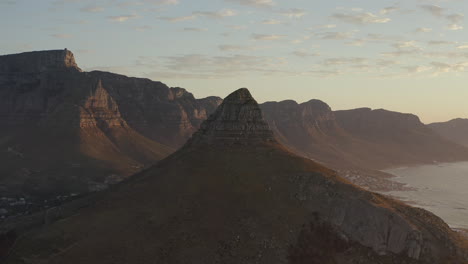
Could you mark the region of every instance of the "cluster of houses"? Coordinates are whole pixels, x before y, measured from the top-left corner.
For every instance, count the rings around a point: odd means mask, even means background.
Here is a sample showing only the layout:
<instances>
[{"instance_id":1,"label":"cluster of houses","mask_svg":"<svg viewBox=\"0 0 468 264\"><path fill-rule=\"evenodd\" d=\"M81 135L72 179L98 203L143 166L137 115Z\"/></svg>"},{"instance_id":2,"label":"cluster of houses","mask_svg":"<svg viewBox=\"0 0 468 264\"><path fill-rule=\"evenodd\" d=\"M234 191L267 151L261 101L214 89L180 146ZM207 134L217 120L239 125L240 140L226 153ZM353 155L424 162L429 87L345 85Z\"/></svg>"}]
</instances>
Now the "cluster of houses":
<instances>
[{"instance_id":1,"label":"cluster of houses","mask_svg":"<svg viewBox=\"0 0 468 264\"><path fill-rule=\"evenodd\" d=\"M58 206L64 203L75 199L81 195L76 193L72 193L68 195L61 195L51 199L45 200L40 200L27 197L0 197L0 221L11 217L16 217L20 216L27 215L52 207Z\"/></svg>"}]
</instances>

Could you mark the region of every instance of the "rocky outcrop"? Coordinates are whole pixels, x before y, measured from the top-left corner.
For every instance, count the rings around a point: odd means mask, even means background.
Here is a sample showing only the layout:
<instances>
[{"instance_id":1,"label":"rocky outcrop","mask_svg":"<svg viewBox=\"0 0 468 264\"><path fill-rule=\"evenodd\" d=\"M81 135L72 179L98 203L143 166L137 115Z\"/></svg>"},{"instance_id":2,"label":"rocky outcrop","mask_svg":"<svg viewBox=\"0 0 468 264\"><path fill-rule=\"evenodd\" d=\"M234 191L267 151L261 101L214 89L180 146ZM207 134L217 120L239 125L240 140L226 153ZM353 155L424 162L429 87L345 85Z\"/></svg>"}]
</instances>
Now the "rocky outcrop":
<instances>
[{"instance_id":1,"label":"rocky outcrop","mask_svg":"<svg viewBox=\"0 0 468 264\"><path fill-rule=\"evenodd\" d=\"M101 182L107 177L126 177L154 163L168 155L183 144L207 117L220 104L221 98L212 97L197 99L183 88L170 88L162 83L140 78L131 78L121 75L98 71L90 72L82 72L78 67L71 52L66 50L32 52L0 56L0 158L4 159L7 165L0 168L0 194L5 194L5 189L15 193L31 194L32 190L47 189L44 193L59 194L62 187L64 192L70 192L69 186L80 186L80 188L70 188L74 192L81 192L87 189L86 181ZM59 182L68 177L67 183ZM56 191L49 190L53 186Z\"/></svg>"},{"instance_id":2,"label":"rocky outcrop","mask_svg":"<svg viewBox=\"0 0 468 264\"><path fill-rule=\"evenodd\" d=\"M446 122L440 122L427 125L438 134L446 139L458 144L468 147L468 119L457 118Z\"/></svg>"},{"instance_id":3,"label":"rocky outcrop","mask_svg":"<svg viewBox=\"0 0 468 264\"><path fill-rule=\"evenodd\" d=\"M155 82L148 79L134 78L129 78L125 76L109 73L96 71L88 73L89 77L101 80L103 86L110 95L118 104L123 119L134 129L139 133L150 139L175 149L183 145L190 136L197 130L200 125L219 104L222 100L217 97L210 97L202 99L195 99L193 95L182 88L171 88L160 82Z\"/></svg>"},{"instance_id":4,"label":"rocky outcrop","mask_svg":"<svg viewBox=\"0 0 468 264\"><path fill-rule=\"evenodd\" d=\"M222 103L218 108L206 121L202 123L200 129L193 136L188 145L197 144L218 144L221 142L224 144L251 144L257 142L275 142L273 134L263 116L260 108L247 89L241 88L224 99Z\"/></svg>"},{"instance_id":5,"label":"rocky outcrop","mask_svg":"<svg viewBox=\"0 0 468 264\"><path fill-rule=\"evenodd\" d=\"M36 232L29 232L17 243L5 263L15 263L21 259L34 263L128 263L137 261L143 263L257 263L261 264L308 263L393 263L463 263L463 240L437 217L421 209L415 209L379 195L365 191L344 181L332 171L308 159L302 158L287 151L277 142L273 141L257 104L244 88L231 94L184 147L159 163L106 193L93 205L68 218L50 225Z\"/></svg>"},{"instance_id":6,"label":"rocky outcrop","mask_svg":"<svg viewBox=\"0 0 468 264\"><path fill-rule=\"evenodd\" d=\"M122 119L117 103L115 101L102 86L102 82L99 80L96 87L86 99L80 108L80 115L79 119L81 128L92 127L98 127L104 130L114 127L127 127L126 121Z\"/></svg>"}]
</instances>

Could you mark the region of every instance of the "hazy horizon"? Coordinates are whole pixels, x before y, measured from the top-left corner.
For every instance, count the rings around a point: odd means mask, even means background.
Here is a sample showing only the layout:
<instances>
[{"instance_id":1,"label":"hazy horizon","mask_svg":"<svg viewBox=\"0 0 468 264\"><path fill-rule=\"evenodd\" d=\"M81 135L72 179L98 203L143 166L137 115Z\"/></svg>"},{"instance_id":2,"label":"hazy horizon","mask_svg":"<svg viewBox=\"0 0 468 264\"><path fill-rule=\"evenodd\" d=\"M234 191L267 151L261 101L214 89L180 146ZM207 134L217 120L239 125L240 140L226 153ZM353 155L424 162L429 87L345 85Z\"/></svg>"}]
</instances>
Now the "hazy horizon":
<instances>
[{"instance_id":1,"label":"hazy horizon","mask_svg":"<svg viewBox=\"0 0 468 264\"><path fill-rule=\"evenodd\" d=\"M468 8L468 3L456 0L364 1L339 1L315 3L302 0L287 1L271 0L249 0L197 1L197 5L184 0L141 0L137 1L101 0L97 1L79 0L48 0L44 1L11 0L0 2L0 14L7 23L0 24L0 32L4 37L0 47L0 54L67 48L74 53L78 64L84 71L103 70L160 81L172 87L185 87L197 97L216 96L223 97L237 88L248 87L259 102L291 99L300 102L316 99L322 100L336 110L364 107L379 108L418 115L424 123L436 122L468 117L466 105L468 76L464 76L468 62L468 36L464 35L464 13Z\"/></svg>"}]
</instances>

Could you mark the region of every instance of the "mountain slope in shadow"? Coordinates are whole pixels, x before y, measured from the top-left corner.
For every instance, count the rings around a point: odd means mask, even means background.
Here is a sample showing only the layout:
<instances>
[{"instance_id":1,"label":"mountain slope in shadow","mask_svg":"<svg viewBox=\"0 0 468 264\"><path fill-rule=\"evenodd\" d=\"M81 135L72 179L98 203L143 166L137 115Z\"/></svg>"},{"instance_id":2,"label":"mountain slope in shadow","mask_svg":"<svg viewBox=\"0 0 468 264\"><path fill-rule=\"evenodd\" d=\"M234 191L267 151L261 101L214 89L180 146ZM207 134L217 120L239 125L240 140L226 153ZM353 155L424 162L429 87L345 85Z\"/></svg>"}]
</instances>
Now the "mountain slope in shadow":
<instances>
[{"instance_id":1,"label":"mountain slope in shadow","mask_svg":"<svg viewBox=\"0 0 468 264\"><path fill-rule=\"evenodd\" d=\"M27 234L17 242L5 263L234 263L463 263L463 240L437 217L428 212L401 204L383 196L365 191L338 177L335 172L313 161L292 154L277 141L262 115L260 108L247 89L243 88L231 93L186 144L181 149L162 161L103 194L93 205L68 218Z\"/></svg>"}]
</instances>

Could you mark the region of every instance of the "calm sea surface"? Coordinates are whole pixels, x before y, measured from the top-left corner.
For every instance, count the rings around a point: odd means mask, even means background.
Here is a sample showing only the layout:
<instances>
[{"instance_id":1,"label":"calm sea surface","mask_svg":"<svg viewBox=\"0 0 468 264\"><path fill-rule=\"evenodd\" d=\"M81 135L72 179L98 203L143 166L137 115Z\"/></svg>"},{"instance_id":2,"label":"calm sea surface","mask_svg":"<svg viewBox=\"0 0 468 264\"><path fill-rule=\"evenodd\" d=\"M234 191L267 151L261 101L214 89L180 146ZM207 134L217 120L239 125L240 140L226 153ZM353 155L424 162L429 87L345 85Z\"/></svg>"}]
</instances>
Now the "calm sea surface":
<instances>
[{"instance_id":1,"label":"calm sea surface","mask_svg":"<svg viewBox=\"0 0 468 264\"><path fill-rule=\"evenodd\" d=\"M415 188L415 191L399 191L389 192L389 194L399 197L401 200L411 202L414 206L421 207L430 211L439 216L453 228L461 228L468 229L468 162L461 162L457 163L449 163L392 169L385 171L397 176L392 180L407 184L407 186Z\"/></svg>"}]
</instances>

